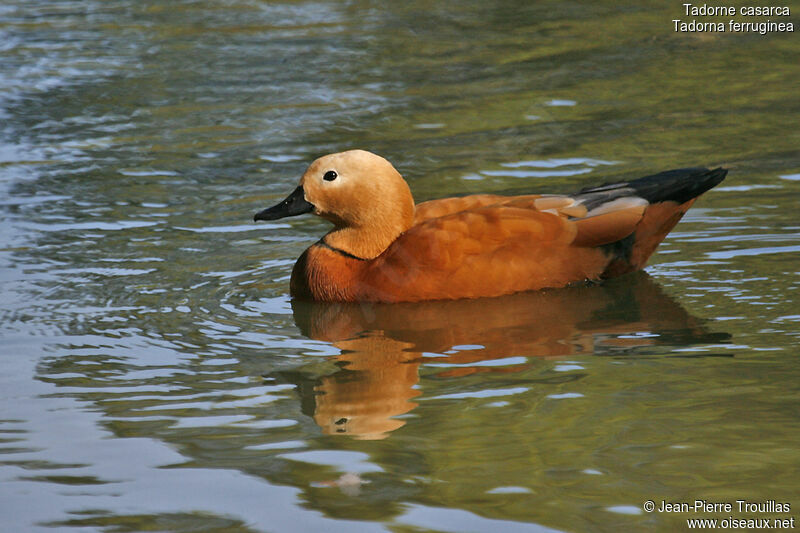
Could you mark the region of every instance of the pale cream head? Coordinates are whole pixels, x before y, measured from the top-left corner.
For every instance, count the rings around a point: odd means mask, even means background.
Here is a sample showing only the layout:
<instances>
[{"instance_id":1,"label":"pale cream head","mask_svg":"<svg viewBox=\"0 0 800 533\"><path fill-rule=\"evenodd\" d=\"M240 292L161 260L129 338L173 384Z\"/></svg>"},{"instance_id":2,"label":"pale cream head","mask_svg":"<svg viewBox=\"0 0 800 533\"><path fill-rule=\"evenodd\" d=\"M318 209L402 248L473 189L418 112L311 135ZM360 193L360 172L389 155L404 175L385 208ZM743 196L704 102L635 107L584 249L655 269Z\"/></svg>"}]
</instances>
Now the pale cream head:
<instances>
[{"instance_id":1,"label":"pale cream head","mask_svg":"<svg viewBox=\"0 0 800 533\"><path fill-rule=\"evenodd\" d=\"M302 177L300 183L306 200L314 206L314 213L332 222L336 226L324 239L327 244L359 257L370 259L379 255L403 232L412 227L414 216L414 201L407 183L389 161L375 154L362 150L353 150L320 157L312 163Z\"/></svg>"}]
</instances>

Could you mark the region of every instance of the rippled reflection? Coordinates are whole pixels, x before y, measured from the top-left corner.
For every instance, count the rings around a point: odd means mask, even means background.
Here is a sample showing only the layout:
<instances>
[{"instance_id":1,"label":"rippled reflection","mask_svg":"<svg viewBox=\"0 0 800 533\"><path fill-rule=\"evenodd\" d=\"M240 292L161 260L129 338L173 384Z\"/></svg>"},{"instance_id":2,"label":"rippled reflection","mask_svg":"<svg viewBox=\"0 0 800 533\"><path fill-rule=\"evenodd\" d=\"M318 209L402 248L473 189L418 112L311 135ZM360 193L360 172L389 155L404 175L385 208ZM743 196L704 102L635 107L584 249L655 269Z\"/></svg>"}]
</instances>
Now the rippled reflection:
<instances>
[{"instance_id":1,"label":"rippled reflection","mask_svg":"<svg viewBox=\"0 0 800 533\"><path fill-rule=\"evenodd\" d=\"M433 370L432 378L457 378L479 373L512 373L527 369L530 357L561 357L581 355L620 355L645 353L641 348L721 342L730 337L725 333L713 333L661 290L647 274L640 272L602 285L573 287L562 290L523 293L488 299L397 304L366 304L293 302L294 318L303 333L314 339L330 342L343 352L335 360L341 369L316 381L312 388L306 387L306 400L313 404L313 418L326 434L344 434L364 439L381 439L407 422L396 417L414 409L421 364Z\"/></svg>"}]
</instances>

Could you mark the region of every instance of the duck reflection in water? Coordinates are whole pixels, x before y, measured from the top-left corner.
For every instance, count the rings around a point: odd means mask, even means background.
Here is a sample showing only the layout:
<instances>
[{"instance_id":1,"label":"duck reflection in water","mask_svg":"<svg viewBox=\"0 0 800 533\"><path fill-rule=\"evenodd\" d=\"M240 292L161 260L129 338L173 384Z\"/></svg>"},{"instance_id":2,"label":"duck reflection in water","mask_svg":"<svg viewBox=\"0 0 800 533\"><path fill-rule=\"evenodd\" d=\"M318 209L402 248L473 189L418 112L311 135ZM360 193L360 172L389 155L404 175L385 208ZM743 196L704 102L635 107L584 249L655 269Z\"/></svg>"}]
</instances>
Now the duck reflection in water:
<instances>
[{"instance_id":1,"label":"duck reflection in water","mask_svg":"<svg viewBox=\"0 0 800 533\"><path fill-rule=\"evenodd\" d=\"M558 357L593 354L600 355L621 355L649 346L670 346L720 342L730 337L724 333L710 333L671 298L643 271L597 286L579 286L547 291L520 293L496 298L392 304L329 303L293 301L294 318L301 331L310 338L330 343L342 351L335 359L341 370L310 382L307 378L296 378L303 396L304 409L327 434L343 434L362 439L382 439L406 423L397 417L417 407L414 398L422 393L418 388L420 366L428 362L447 363L446 369L433 373L436 378L453 378L484 372L518 372L532 366L531 357ZM529 358L518 364L493 366L486 361L519 356Z\"/></svg>"}]
</instances>

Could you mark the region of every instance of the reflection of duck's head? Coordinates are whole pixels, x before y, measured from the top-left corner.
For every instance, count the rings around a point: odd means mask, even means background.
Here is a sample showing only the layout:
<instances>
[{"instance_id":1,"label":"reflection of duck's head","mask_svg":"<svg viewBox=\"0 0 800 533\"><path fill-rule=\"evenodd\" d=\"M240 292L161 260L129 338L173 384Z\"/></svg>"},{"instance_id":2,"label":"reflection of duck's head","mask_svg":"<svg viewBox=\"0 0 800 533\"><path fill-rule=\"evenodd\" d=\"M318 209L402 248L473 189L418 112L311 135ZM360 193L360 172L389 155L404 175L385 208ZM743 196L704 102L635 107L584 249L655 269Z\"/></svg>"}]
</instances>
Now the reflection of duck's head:
<instances>
[{"instance_id":1,"label":"reflection of duck's head","mask_svg":"<svg viewBox=\"0 0 800 533\"><path fill-rule=\"evenodd\" d=\"M394 418L411 410L417 405L410 400L420 393L412 387L418 382L418 362L414 353L405 351L409 345L377 334L369 334L341 342L335 344L344 352L336 359L343 368L338 372L322 379L320 384L315 387L315 401L314 420L327 434L345 434L361 439L375 440L385 438L391 432L404 425L405 421Z\"/></svg>"},{"instance_id":2,"label":"reflection of duck's head","mask_svg":"<svg viewBox=\"0 0 800 533\"><path fill-rule=\"evenodd\" d=\"M384 158L363 150L351 150L321 157L312 163L301 178L299 187L283 203L260 212L255 216L256 220L268 220L310 212L328 220L336 226L336 230L325 237L326 244L352 255L363 258L375 258L403 232L412 227L415 207L409 187L397 170Z\"/></svg>"}]
</instances>

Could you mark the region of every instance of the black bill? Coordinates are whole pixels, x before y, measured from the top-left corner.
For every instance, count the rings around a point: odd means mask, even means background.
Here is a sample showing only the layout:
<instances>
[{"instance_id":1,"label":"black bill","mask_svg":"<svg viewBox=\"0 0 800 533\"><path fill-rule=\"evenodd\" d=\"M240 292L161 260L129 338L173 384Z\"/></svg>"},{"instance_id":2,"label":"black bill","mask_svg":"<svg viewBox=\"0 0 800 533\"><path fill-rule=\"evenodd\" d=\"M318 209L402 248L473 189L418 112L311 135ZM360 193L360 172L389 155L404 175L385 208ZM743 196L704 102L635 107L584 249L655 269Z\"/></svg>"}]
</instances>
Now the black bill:
<instances>
[{"instance_id":1,"label":"black bill","mask_svg":"<svg viewBox=\"0 0 800 533\"><path fill-rule=\"evenodd\" d=\"M314 209L314 205L305 200L303 187L299 186L284 200L275 206L262 210L254 215L254 221L265 220L274 220L286 217L309 213Z\"/></svg>"}]
</instances>

